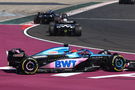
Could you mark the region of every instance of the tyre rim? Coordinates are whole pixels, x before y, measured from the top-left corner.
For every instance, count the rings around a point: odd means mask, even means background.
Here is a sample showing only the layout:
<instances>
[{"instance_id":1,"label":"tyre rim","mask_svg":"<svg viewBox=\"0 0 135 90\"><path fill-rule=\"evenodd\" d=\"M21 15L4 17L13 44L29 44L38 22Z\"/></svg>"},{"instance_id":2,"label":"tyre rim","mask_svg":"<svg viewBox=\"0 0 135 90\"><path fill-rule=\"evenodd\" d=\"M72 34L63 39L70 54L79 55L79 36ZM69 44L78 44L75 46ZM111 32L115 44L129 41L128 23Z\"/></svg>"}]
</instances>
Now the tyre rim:
<instances>
[{"instance_id":1,"label":"tyre rim","mask_svg":"<svg viewBox=\"0 0 135 90\"><path fill-rule=\"evenodd\" d=\"M30 61L26 64L26 68L29 72L30 71L34 70L34 66L35 66L34 62Z\"/></svg>"},{"instance_id":2,"label":"tyre rim","mask_svg":"<svg viewBox=\"0 0 135 90\"><path fill-rule=\"evenodd\" d=\"M116 58L115 65L116 67L121 68L123 67L124 63L122 59L120 58Z\"/></svg>"}]
</instances>

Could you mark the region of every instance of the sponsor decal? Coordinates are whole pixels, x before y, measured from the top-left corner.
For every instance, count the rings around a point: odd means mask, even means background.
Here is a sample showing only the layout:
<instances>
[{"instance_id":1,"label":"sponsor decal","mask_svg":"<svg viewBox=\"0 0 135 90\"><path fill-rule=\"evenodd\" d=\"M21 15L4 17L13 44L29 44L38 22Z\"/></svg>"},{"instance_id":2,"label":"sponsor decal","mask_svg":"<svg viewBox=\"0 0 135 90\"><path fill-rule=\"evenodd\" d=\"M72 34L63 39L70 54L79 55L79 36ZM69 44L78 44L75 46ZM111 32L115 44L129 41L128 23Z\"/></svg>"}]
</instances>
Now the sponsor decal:
<instances>
[{"instance_id":1,"label":"sponsor decal","mask_svg":"<svg viewBox=\"0 0 135 90\"><path fill-rule=\"evenodd\" d=\"M74 67L76 63L76 60L69 60L63 61L57 60L59 61L55 61L55 67L58 68L67 68Z\"/></svg>"},{"instance_id":2,"label":"sponsor decal","mask_svg":"<svg viewBox=\"0 0 135 90\"><path fill-rule=\"evenodd\" d=\"M23 54L14 54L13 57L23 57L25 55Z\"/></svg>"}]
</instances>

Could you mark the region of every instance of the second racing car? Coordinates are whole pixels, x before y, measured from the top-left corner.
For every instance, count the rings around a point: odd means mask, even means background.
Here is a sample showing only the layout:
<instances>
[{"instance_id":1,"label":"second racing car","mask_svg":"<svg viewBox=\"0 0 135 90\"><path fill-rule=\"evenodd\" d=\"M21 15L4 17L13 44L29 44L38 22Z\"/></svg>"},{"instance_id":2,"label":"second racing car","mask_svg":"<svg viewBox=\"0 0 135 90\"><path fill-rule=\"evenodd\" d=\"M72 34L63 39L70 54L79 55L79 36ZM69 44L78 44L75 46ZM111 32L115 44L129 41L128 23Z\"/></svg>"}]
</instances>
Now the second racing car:
<instances>
[{"instance_id":1,"label":"second racing car","mask_svg":"<svg viewBox=\"0 0 135 90\"><path fill-rule=\"evenodd\" d=\"M82 32L82 28L78 23L77 25L76 21L70 21L66 18L62 18L61 20L55 22L51 22L49 26L49 32L50 36L61 35L69 35L72 36L70 35L75 36L81 36Z\"/></svg>"}]
</instances>

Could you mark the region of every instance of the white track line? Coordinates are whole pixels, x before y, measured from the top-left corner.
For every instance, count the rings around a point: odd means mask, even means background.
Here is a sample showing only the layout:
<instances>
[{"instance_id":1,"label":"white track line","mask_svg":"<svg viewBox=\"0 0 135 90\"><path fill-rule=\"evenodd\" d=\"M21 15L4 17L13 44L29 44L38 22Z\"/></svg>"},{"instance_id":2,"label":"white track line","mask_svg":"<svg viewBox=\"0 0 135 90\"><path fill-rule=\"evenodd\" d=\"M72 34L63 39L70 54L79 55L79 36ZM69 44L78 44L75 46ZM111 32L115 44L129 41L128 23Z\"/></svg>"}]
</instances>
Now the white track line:
<instances>
[{"instance_id":1,"label":"white track line","mask_svg":"<svg viewBox=\"0 0 135 90\"><path fill-rule=\"evenodd\" d=\"M0 70L15 70L15 68L8 66L3 66L5 67L0 67Z\"/></svg>"},{"instance_id":2,"label":"white track line","mask_svg":"<svg viewBox=\"0 0 135 90\"><path fill-rule=\"evenodd\" d=\"M93 79L103 79L107 78L120 77L135 77L135 73L130 73L128 74L122 74L110 75L98 76L92 77L88 77L86 78Z\"/></svg>"},{"instance_id":3,"label":"white track line","mask_svg":"<svg viewBox=\"0 0 135 90\"><path fill-rule=\"evenodd\" d=\"M78 72L74 73L60 73L52 75L52 76L63 77L67 77L76 75L81 74L83 73L81 72Z\"/></svg>"},{"instance_id":4,"label":"white track line","mask_svg":"<svg viewBox=\"0 0 135 90\"><path fill-rule=\"evenodd\" d=\"M101 7L107 5L111 4L116 3L119 1L117 0L113 1L111 1L97 4L85 7L74 10L73 10L69 12L66 13L69 15L69 16L77 14L90 10Z\"/></svg>"}]
</instances>

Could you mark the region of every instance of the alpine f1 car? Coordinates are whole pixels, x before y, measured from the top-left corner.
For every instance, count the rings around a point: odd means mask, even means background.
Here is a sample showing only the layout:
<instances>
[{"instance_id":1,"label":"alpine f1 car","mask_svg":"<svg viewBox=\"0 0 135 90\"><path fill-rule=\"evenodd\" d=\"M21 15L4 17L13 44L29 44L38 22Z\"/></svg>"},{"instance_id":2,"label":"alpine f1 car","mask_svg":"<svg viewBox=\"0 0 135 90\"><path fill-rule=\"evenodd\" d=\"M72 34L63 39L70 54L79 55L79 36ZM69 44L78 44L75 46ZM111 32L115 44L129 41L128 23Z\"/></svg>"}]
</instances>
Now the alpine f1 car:
<instances>
[{"instance_id":1,"label":"alpine f1 car","mask_svg":"<svg viewBox=\"0 0 135 90\"><path fill-rule=\"evenodd\" d=\"M135 0L119 0L119 4L135 4Z\"/></svg>"},{"instance_id":2,"label":"alpine f1 car","mask_svg":"<svg viewBox=\"0 0 135 90\"><path fill-rule=\"evenodd\" d=\"M58 15L53 12L55 11L50 10L46 12L38 12L38 13L34 18L34 24L46 24L52 21L54 21L55 17L58 16Z\"/></svg>"},{"instance_id":3,"label":"alpine f1 car","mask_svg":"<svg viewBox=\"0 0 135 90\"><path fill-rule=\"evenodd\" d=\"M50 36L61 35L70 35L77 36L81 36L82 32L80 31L82 31L82 27L78 24L77 25L76 21L68 21L67 18L63 18L65 19L62 19L56 22L51 22L49 26L49 32Z\"/></svg>"},{"instance_id":4,"label":"alpine f1 car","mask_svg":"<svg viewBox=\"0 0 135 90\"><path fill-rule=\"evenodd\" d=\"M81 50L73 49L72 51L68 45L63 45L65 46L51 48L40 52L33 55L29 56L25 54L24 50L16 48L8 51L8 58L9 66L16 68L17 73L22 74L34 74L40 70L55 71L59 72L66 71L87 71L91 71L99 69L107 70L112 71L123 71L123 69L127 68L133 69L135 68L134 64L135 65L133 61L127 60L122 56L118 54L112 54L108 51L105 50L98 53L99 54L94 54L94 53L87 49L79 49ZM128 64L128 67L127 66Z\"/></svg>"}]
</instances>

